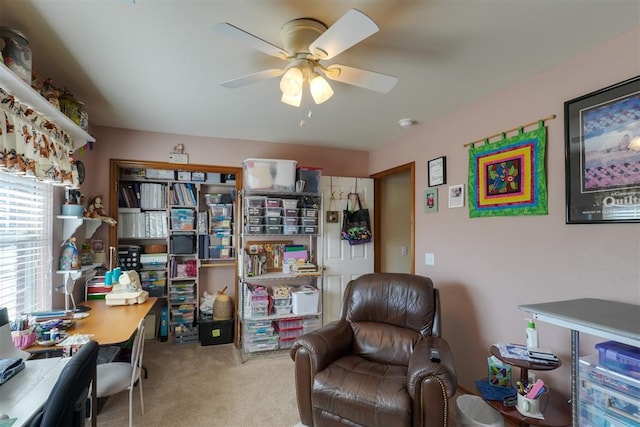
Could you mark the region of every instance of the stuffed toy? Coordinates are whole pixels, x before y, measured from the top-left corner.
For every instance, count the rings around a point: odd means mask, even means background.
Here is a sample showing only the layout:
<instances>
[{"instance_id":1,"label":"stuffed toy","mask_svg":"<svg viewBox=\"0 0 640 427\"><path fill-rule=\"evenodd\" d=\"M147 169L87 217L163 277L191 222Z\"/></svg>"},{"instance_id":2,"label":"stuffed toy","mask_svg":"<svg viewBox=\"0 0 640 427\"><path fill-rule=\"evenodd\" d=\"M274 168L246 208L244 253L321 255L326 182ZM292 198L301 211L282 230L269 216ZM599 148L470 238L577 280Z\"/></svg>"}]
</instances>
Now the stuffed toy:
<instances>
[{"instance_id":1,"label":"stuffed toy","mask_svg":"<svg viewBox=\"0 0 640 427\"><path fill-rule=\"evenodd\" d=\"M86 217L100 219L104 222L108 224L112 227L118 224L116 220L107 216L105 210L104 206L102 203L102 195L98 195L93 198L90 202L88 206L84 215Z\"/></svg>"}]
</instances>

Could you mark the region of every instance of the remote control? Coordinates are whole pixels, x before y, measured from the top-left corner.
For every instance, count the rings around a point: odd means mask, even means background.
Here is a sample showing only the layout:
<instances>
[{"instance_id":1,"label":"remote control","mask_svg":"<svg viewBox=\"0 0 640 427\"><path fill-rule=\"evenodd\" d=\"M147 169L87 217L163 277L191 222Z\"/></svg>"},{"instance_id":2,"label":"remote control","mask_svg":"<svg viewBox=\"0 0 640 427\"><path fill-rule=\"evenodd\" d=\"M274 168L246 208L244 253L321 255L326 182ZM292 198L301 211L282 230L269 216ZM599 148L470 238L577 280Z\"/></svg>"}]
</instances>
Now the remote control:
<instances>
[{"instance_id":1,"label":"remote control","mask_svg":"<svg viewBox=\"0 0 640 427\"><path fill-rule=\"evenodd\" d=\"M430 359L431 361L436 363L440 362L440 357L438 349L434 347L435 348L431 348L430 353Z\"/></svg>"}]
</instances>

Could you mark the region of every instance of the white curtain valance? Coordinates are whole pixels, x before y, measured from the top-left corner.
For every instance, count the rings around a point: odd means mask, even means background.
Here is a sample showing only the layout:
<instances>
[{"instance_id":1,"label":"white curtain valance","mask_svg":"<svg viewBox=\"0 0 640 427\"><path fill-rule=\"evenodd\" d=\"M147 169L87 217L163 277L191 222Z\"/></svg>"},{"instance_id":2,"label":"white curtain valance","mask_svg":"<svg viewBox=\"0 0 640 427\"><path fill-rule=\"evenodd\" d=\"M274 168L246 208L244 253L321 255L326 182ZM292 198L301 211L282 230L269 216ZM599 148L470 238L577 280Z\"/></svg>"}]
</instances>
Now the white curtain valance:
<instances>
[{"instance_id":1,"label":"white curtain valance","mask_svg":"<svg viewBox=\"0 0 640 427\"><path fill-rule=\"evenodd\" d=\"M79 186L78 175L74 165L75 161L72 137L61 129L54 123L45 118L29 106L21 103L12 95L0 87L0 168L6 172L22 174L50 183L75 187Z\"/></svg>"}]
</instances>

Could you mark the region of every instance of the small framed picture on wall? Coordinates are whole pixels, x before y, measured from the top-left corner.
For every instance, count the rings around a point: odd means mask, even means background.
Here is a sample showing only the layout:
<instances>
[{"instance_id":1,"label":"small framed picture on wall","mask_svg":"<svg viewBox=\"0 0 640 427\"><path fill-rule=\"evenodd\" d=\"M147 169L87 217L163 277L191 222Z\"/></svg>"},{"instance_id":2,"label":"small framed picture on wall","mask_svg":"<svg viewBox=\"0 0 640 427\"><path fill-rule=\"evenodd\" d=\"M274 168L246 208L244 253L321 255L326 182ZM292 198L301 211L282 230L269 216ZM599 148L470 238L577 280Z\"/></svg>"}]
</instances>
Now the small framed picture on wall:
<instances>
[{"instance_id":1,"label":"small framed picture on wall","mask_svg":"<svg viewBox=\"0 0 640 427\"><path fill-rule=\"evenodd\" d=\"M428 186L432 187L444 184L446 183L446 157L442 156L428 161L427 167L428 173Z\"/></svg>"},{"instance_id":2,"label":"small framed picture on wall","mask_svg":"<svg viewBox=\"0 0 640 427\"><path fill-rule=\"evenodd\" d=\"M424 213L434 213L438 212L438 188L429 189L425 190L424 195Z\"/></svg>"},{"instance_id":3,"label":"small framed picture on wall","mask_svg":"<svg viewBox=\"0 0 640 427\"><path fill-rule=\"evenodd\" d=\"M453 185L448 188L448 208L459 208L464 206L464 184L457 185Z\"/></svg>"}]
</instances>

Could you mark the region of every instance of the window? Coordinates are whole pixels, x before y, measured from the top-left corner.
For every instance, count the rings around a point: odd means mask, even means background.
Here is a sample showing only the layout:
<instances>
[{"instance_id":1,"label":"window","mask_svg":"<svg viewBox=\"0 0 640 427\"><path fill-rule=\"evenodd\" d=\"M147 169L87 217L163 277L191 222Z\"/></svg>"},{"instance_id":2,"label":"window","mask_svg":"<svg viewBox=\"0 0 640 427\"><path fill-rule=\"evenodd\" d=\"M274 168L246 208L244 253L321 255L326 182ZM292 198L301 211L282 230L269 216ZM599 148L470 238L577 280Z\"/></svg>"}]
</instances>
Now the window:
<instances>
[{"instance_id":1,"label":"window","mask_svg":"<svg viewBox=\"0 0 640 427\"><path fill-rule=\"evenodd\" d=\"M0 307L7 307L9 318L15 318L18 313L51 309L52 223L52 208L53 190L51 185L21 176L0 173Z\"/></svg>"}]
</instances>

